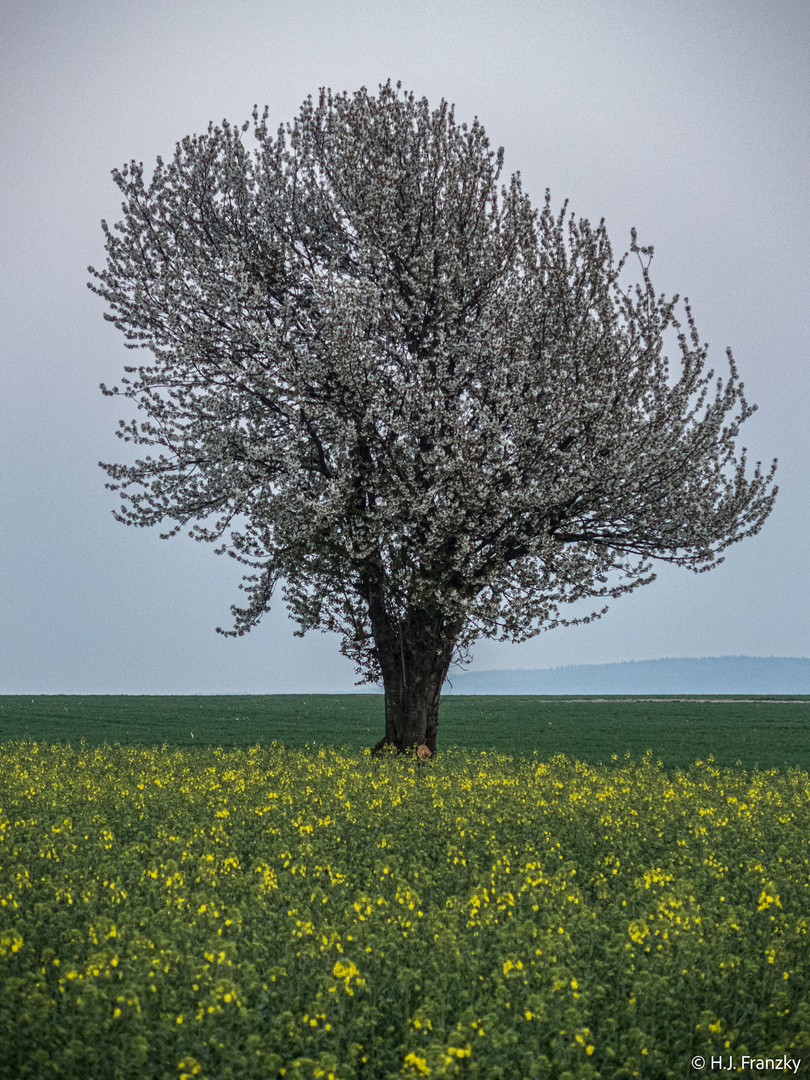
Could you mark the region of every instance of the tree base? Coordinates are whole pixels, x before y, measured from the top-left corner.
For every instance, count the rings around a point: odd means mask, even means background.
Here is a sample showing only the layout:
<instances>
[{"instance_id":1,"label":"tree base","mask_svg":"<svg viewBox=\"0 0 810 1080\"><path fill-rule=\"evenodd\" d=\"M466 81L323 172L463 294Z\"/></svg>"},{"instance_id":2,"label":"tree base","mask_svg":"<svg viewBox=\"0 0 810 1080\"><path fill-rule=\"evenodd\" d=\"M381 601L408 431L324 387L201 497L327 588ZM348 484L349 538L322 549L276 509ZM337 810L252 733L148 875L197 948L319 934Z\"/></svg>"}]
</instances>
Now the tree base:
<instances>
[{"instance_id":1,"label":"tree base","mask_svg":"<svg viewBox=\"0 0 810 1080\"><path fill-rule=\"evenodd\" d=\"M383 738L370 749L371 756L377 758L390 754L409 756L415 755L421 764L433 757L433 753L426 743L424 743L414 746L400 747L393 741Z\"/></svg>"}]
</instances>

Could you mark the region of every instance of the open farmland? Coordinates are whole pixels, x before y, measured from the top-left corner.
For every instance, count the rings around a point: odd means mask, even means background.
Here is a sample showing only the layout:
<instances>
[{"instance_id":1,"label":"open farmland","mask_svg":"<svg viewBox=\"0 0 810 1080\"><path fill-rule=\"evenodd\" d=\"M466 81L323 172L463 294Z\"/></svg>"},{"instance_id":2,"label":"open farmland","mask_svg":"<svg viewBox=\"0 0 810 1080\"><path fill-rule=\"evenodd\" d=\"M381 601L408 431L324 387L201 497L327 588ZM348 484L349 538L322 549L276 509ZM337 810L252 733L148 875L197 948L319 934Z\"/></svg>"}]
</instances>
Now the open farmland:
<instances>
[{"instance_id":1,"label":"open farmland","mask_svg":"<svg viewBox=\"0 0 810 1080\"><path fill-rule=\"evenodd\" d=\"M427 766L334 749L115 747L7 741L0 745L0 1078L245 1080L392 1080L396 1077L606 1078L689 1076L692 1056L810 1058L810 773L721 767L711 760L667 771L650 756L598 766L565 759L448 750Z\"/></svg>"},{"instance_id":2,"label":"open farmland","mask_svg":"<svg viewBox=\"0 0 810 1080\"><path fill-rule=\"evenodd\" d=\"M440 707L439 750L455 745L474 750L495 750L520 756L536 752L545 759L560 753L592 763L609 762L614 754L639 757L649 750L668 767L685 767L712 754L719 764L785 768L794 765L810 770L810 702L809 698L739 700L575 698L500 696L448 696ZM31 739L59 742L102 744L246 747L275 741L288 747L321 746L343 747L359 751L377 741L384 728L383 697L370 694L343 695L191 696L0 696L0 740Z\"/></svg>"}]
</instances>

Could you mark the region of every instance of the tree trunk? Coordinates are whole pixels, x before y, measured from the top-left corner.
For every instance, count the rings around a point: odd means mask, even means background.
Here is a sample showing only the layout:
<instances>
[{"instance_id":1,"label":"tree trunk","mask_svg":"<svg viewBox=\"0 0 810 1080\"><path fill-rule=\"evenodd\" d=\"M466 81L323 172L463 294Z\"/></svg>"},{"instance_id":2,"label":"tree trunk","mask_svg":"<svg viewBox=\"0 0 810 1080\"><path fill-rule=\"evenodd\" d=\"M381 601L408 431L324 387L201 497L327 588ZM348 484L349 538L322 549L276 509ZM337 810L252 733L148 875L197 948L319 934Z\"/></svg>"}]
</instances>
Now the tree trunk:
<instances>
[{"instance_id":1,"label":"tree trunk","mask_svg":"<svg viewBox=\"0 0 810 1080\"><path fill-rule=\"evenodd\" d=\"M435 753L438 728L438 713L441 691L449 665L449 661L435 665L423 665L423 671L407 671L404 679L400 673L384 679L385 701L385 736L379 749L386 744L393 746L400 752L413 752L425 746L430 757Z\"/></svg>"},{"instance_id":2,"label":"tree trunk","mask_svg":"<svg viewBox=\"0 0 810 1080\"><path fill-rule=\"evenodd\" d=\"M401 753L419 752L420 757L432 756L436 750L440 696L458 635L458 629L447 626L441 615L430 614L419 609L411 609L395 624L387 619L382 602L380 597L376 603L370 600L369 607L377 654L382 672L385 697L385 737L372 749L376 754L389 745Z\"/></svg>"}]
</instances>

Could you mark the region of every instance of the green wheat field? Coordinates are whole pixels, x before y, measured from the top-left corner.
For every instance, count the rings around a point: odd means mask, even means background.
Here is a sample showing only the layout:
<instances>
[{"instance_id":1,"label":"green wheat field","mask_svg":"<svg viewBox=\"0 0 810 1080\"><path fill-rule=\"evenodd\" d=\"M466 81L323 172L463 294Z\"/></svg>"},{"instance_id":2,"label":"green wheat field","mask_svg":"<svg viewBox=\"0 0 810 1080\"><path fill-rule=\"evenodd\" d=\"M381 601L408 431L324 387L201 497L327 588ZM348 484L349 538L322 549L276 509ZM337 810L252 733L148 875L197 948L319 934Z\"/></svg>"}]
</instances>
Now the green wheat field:
<instances>
[{"instance_id":1,"label":"green wheat field","mask_svg":"<svg viewBox=\"0 0 810 1080\"><path fill-rule=\"evenodd\" d=\"M722 765L810 768L810 697L685 699L565 698L530 696L450 696L440 706L439 750L453 746L476 751L492 749L519 757L536 752L544 759L560 753L592 763L609 762L614 754L637 757L649 750L668 767L684 767L711 754ZM378 741L384 730L384 708L381 694L339 695L196 696L0 696L0 740L31 739L58 742L101 744L245 747L276 742L291 748L330 746L360 750Z\"/></svg>"},{"instance_id":2,"label":"green wheat field","mask_svg":"<svg viewBox=\"0 0 810 1080\"><path fill-rule=\"evenodd\" d=\"M0 699L0 1079L15 1080L393 1080L400 1077L577 1080L689 1077L697 1055L747 1077L804 1073L810 1057L810 700L733 701L453 697L441 705L440 751L432 762L367 754L382 730L382 698L372 695L297 697L7 697Z\"/></svg>"}]
</instances>

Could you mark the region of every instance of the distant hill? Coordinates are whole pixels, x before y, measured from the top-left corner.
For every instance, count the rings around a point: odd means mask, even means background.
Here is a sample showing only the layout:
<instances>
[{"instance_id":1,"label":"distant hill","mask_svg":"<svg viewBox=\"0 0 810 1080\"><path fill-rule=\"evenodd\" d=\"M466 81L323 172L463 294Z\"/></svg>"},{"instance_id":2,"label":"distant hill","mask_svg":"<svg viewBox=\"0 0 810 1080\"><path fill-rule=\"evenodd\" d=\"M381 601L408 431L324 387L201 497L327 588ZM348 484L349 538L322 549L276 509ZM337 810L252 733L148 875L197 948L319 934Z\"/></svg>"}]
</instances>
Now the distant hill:
<instances>
[{"instance_id":1,"label":"distant hill","mask_svg":"<svg viewBox=\"0 0 810 1080\"><path fill-rule=\"evenodd\" d=\"M476 695L534 694L549 695L656 695L665 694L810 695L810 658L726 656L705 658L673 658L594 665L573 665L544 669L507 669L450 674L450 684L445 684L444 693Z\"/></svg>"}]
</instances>

